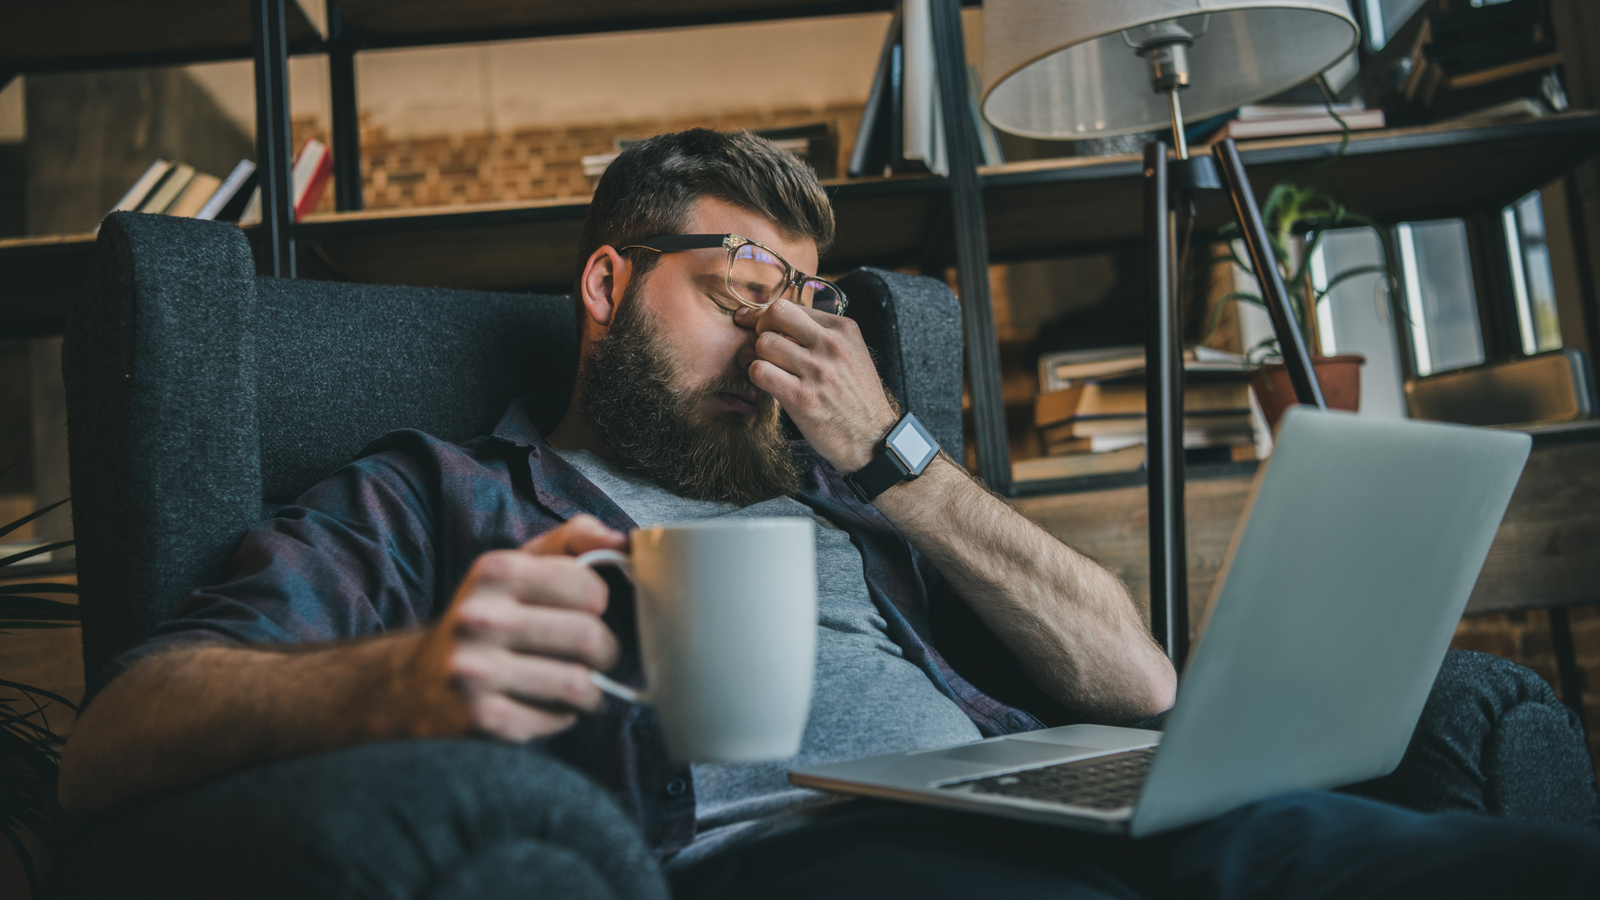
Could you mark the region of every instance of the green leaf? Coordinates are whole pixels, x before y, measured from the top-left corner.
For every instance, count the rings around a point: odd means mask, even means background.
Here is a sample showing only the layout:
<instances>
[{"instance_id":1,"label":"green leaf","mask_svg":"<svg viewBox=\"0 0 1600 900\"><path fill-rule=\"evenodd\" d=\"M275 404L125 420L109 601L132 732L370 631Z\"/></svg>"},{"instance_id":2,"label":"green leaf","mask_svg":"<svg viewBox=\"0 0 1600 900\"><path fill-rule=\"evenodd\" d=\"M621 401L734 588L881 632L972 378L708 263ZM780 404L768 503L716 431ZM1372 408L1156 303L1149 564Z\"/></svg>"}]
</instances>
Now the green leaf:
<instances>
[{"instance_id":1,"label":"green leaf","mask_svg":"<svg viewBox=\"0 0 1600 900\"><path fill-rule=\"evenodd\" d=\"M59 695L36 687L0 679L0 687L8 687L25 693L29 695L41 697L60 703L74 710L78 708L76 704Z\"/></svg>"},{"instance_id":2,"label":"green leaf","mask_svg":"<svg viewBox=\"0 0 1600 900\"><path fill-rule=\"evenodd\" d=\"M79 621L80 616L79 607L75 604L42 598L11 595L0 595L0 617L31 620Z\"/></svg>"},{"instance_id":3,"label":"green leaf","mask_svg":"<svg viewBox=\"0 0 1600 900\"><path fill-rule=\"evenodd\" d=\"M0 569L29 558L73 546L74 541L65 541L52 544L48 544L12 555L0 559Z\"/></svg>"},{"instance_id":4,"label":"green leaf","mask_svg":"<svg viewBox=\"0 0 1600 900\"><path fill-rule=\"evenodd\" d=\"M1211 338L1219 324L1221 315L1227 304L1231 302L1245 302L1265 307L1265 305L1259 296L1243 292L1231 292L1219 298L1212 307L1208 320L1208 324L1199 343L1204 344Z\"/></svg>"},{"instance_id":5,"label":"green leaf","mask_svg":"<svg viewBox=\"0 0 1600 900\"><path fill-rule=\"evenodd\" d=\"M65 504L70 502L70 497L42 508L22 518L0 527L0 537L1 537ZM12 467L8 466L6 470L0 470L0 474Z\"/></svg>"},{"instance_id":6,"label":"green leaf","mask_svg":"<svg viewBox=\"0 0 1600 900\"><path fill-rule=\"evenodd\" d=\"M29 887L30 896L35 897L40 896L39 876L33 864L29 851L10 827L0 830L13 849L15 855L19 860L23 868Z\"/></svg>"},{"instance_id":7,"label":"green leaf","mask_svg":"<svg viewBox=\"0 0 1600 900\"><path fill-rule=\"evenodd\" d=\"M78 594L78 588L77 584L48 582L0 584L0 595L32 592L40 593Z\"/></svg>"},{"instance_id":8,"label":"green leaf","mask_svg":"<svg viewBox=\"0 0 1600 900\"><path fill-rule=\"evenodd\" d=\"M1325 296L1341 283L1355 277L1373 274L1386 274L1388 270L1384 265L1368 265L1353 268L1340 273L1329 281L1322 291L1318 292L1318 298Z\"/></svg>"}]
</instances>

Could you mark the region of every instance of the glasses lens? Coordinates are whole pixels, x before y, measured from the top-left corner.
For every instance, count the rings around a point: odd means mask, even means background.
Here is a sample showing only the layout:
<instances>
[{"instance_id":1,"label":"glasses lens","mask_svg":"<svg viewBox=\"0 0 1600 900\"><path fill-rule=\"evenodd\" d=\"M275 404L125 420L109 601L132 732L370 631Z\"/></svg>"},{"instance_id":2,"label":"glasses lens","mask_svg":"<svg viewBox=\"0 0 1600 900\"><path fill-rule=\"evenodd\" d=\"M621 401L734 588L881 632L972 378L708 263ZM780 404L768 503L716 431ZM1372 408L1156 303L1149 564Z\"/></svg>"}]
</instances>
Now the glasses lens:
<instances>
[{"instance_id":1,"label":"glasses lens","mask_svg":"<svg viewBox=\"0 0 1600 900\"><path fill-rule=\"evenodd\" d=\"M781 296L786 286L785 280L788 268L784 262L769 251L751 244L744 244L734 251L728 275L729 286L742 301L758 307L768 306Z\"/></svg>"},{"instance_id":2,"label":"glasses lens","mask_svg":"<svg viewBox=\"0 0 1600 900\"><path fill-rule=\"evenodd\" d=\"M837 288L830 283L817 279L808 279L801 284L801 304L819 311L834 314L842 314L844 303L843 297Z\"/></svg>"}]
</instances>

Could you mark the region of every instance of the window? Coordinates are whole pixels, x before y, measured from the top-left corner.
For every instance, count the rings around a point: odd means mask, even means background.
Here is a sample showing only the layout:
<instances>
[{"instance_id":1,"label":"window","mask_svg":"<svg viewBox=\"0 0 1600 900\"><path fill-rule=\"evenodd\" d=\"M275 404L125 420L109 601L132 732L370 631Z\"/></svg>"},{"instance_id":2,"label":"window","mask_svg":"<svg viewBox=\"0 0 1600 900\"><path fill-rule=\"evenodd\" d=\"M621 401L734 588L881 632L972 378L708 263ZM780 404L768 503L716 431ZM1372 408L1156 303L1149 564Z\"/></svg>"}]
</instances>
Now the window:
<instances>
[{"instance_id":1,"label":"window","mask_svg":"<svg viewBox=\"0 0 1600 900\"><path fill-rule=\"evenodd\" d=\"M1405 416L1402 373L1389 296L1382 273L1357 275L1339 282L1319 301L1316 312L1317 332L1323 355L1358 354L1367 358L1361 374L1360 413L1395 418ZM1330 280L1357 268L1383 265L1382 247L1378 236L1369 228L1350 228L1325 231L1310 262L1313 286L1320 292L1326 290Z\"/></svg>"},{"instance_id":2,"label":"window","mask_svg":"<svg viewBox=\"0 0 1600 900\"><path fill-rule=\"evenodd\" d=\"M1512 286L1523 353L1528 355L1561 348L1562 341L1554 293L1554 283L1539 192L1532 192L1502 211Z\"/></svg>"},{"instance_id":3,"label":"window","mask_svg":"<svg viewBox=\"0 0 1600 900\"><path fill-rule=\"evenodd\" d=\"M1482 363L1485 359L1466 225L1461 219L1399 224L1396 231L1417 375L1421 376Z\"/></svg>"},{"instance_id":4,"label":"window","mask_svg":"<svg viewBox=\"0 0 1600 900\"><path fill-rule=\"evenodd\" d=\"M1362 10L1367 32L1367 44L1370 50L1374 52L1383 48L1391 36L1400 29L1413 14L1424 4L1425 0L1363 0Z\"/></svg>"}]
</instances>

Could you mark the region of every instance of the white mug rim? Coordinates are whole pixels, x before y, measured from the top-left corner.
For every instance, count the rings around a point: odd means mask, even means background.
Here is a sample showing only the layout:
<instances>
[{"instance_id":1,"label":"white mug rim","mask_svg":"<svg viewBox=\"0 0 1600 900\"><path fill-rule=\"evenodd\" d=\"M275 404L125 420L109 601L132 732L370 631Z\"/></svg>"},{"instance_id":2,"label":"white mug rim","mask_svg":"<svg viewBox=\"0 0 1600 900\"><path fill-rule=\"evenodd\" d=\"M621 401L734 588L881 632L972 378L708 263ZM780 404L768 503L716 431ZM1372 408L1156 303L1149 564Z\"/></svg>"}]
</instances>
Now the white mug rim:
<instances>
[{"instance_id":1,"label":"white mug rim","mask_svg":"<svg viewBox=\"0 0 1600 900\"><path fill-rule=\"evenodd\" d=\"M813 520L800 516L753 518L723 517L712 519L662 523L636 527L633 531L638 532L676 530L717 530L730 529L749 530L773 528L778 529L814 524Z\"/></svg>"}]
</instances>

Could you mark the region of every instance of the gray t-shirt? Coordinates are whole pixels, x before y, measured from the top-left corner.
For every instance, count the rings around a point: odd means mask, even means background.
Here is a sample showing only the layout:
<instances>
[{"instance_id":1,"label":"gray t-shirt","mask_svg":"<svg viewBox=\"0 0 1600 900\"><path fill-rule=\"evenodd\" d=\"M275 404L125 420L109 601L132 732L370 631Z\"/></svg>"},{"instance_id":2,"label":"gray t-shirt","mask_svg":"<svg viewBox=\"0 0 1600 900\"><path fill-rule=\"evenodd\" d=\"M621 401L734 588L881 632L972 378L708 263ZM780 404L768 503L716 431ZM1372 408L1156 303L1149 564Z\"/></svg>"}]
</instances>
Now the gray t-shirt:
<instances>
[{"instance_id":1,"label":"gray t-shirt","mask_svg":"<svg viewBox=\"0 0 1600 900\"><path fill-rule=\"evenodd\" d=\"M769 829L781 816L828 802L828 796L787 783L789 768L969 742L982 737L970 719L927 678L886 634L886 624L868 595L861 557L848 535L790 496L742 508L730 503L685 499L585 451L556 451L641 526L704 518L805 516L817 522L819 628L816 679L811 710L799 755L793 759L757 764L696 764L691 767L696 797L697 841L674 862L683 863Z\"/></svg>"}]
</instances>

